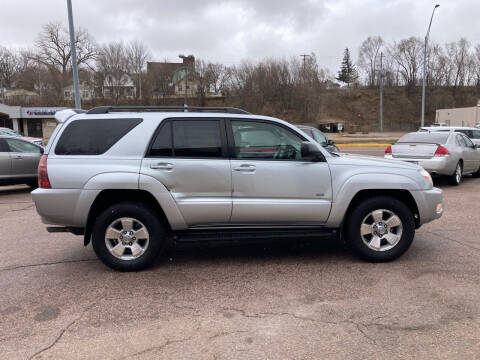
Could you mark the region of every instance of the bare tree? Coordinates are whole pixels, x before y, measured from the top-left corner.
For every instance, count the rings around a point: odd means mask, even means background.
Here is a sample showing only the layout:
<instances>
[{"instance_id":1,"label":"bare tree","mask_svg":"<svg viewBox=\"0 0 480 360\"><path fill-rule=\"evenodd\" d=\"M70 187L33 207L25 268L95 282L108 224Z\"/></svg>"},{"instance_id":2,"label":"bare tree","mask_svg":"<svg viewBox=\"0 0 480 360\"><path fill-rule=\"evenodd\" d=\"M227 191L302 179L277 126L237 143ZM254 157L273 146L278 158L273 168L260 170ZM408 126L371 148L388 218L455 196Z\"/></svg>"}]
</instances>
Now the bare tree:
<instances>
[{"instance_id":1,"label":"bare tree","mask_svg":"<svg viewBox=\"0 0 480 360\"><path fill-rule=\"evenodd\" d=\"M127 49L123 42L112 42L102 47L98 56L97 63L98 72L102 75L97 75L97 79L103 82L102 87L108 89L110 95L117 102L120 97L124 95L123 90L124 86L129 82L129 71L131 67L130 64Z\"/></svg>"},{"instance_id":2,"label":"bare tree","mask_svg":"<svg viewBox=\"0 0 480 360\"><path fill-rule=\"evenodd\" d=\"M470 67L472 61L472 57L470 51L470 44L465 38L461 38L460 40L446 44L446 49L452 68L452 76L453 74L451 85L455 91L456 88L460 86L464 86L468 84L470 75L469 73Z\"/></svg>"},{"instance_id":3,"label":"bare tree","mask_svg":"<svg viewBox=\"0 0 480 360\"><path fill-rule=\"evenodd\" d=\"M126 52L131 70L130 72L136 75L137 81L137 85L139 90L138 94L140 99L142 98L142 75L148 60L151 56L150 52L142 42L137 40L134 40L128 44Z\"/></svg>"},{"instance_id":4,"label":"bare tree","mask_svg":"<svg viewBox=\"0 0 480 360\"><path fill-rule=\"evenodd\" d=\"M370 87L376 86L376 72L377 60L380 56L380 53L384 45L383 39L379 36L369 36L361 45L359 50L358 65L367 75L367 82Z\"/></svg>"},{"instance_id":5,"label":"bare tree","mask_svg":"<svg viewBox=\"0 0 480 360\"><path fill-rule=\"evenodd\" d=\"M17 53L2 46L0 46L0 88L8 88L12 86L14 81L15 76L22 70L20 56Z\"/></svg>"},{"instance_id":6,"label":"bare tree","mask_svg":"<svg viewBox=\"0 0 480 360\"><path fill-rule=\"evenodd\" d=\"M391 56L398 66L399 72L406 86L410 88L414 87L418 81L418 74L423 63L423 43L419 38L411 37L407 39L403 39L398 42L394 42L389 48L389 55Z\"/></svg>"},{"instance_id":7,"label":"bare tree","mask_svg":"<svg viewBox=\"0 0 480 360\"><path fill-rule=\"evenodd\" d=\"M69 33L66 28L57 22L52 22L43 26L43 28L36 42L36 51L39 58L43 64L54 67L59 70L62 74L69 70L71 61L71 53ZM77 51L77 61L78 65L87 64L94 59L97 54L97 48L94 42L90 36L87 30L79 28L75 33L75 44Z\"/></svg>"}]
</instances>

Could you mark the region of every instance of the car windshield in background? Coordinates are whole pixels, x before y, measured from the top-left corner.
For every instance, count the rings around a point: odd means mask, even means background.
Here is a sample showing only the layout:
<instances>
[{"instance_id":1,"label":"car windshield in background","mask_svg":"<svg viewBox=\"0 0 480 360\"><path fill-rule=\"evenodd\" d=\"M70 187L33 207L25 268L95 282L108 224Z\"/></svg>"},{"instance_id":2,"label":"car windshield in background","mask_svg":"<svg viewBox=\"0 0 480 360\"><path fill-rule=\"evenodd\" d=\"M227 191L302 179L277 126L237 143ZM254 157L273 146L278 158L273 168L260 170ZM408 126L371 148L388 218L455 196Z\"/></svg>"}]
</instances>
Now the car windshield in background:
<instances>
[{"instance_id":1,"label":"car windshield in background","mask_svg":"<svg viewBox=\"0 0 480 360\"><path fill-rule=\"evenodd\" d=\"M441 144L445 144L450 134L449 132L445 133L446 132L417 132L411 133L405 135L397 141L400 143L428 143Z\"/></svg>"}]
</instances>

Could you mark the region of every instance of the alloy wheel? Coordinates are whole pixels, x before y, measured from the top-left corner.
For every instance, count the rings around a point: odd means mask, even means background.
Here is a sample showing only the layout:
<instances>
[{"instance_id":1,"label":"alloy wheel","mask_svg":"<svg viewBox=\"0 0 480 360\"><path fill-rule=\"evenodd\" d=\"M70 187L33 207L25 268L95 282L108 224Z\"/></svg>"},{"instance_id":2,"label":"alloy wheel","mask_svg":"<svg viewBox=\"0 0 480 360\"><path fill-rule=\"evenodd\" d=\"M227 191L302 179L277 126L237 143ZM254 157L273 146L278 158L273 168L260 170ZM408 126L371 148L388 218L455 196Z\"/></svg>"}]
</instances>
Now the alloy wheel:
<instances>
[{"instance_id":1,"label":"alloy wheel","mask_svg":"<svg viewBox=\"0 0 480 360\"><path fill-rule=\"evenodd\" d=\"M402 236L402 222L399 216L390 210L384 209L378 209L369 213L363 220L360 226L360 235L365 245L369 248L375 251L386 251L391 249L398 244Z\"/></svg>"},{"instance_id":2,"label":"alloy wheel","mask_svg":"<svg viewBox=\"0 0 480 360\"><path fill-rule=\"evenodd\" d=\"M147 249L149 244L149 232L143 223L136 219L128 217L122 217L112 222L107 228L105 235L105 244L110 253L115 257L122 260L133 260L143 255Z\"/></svg>"}]
</instances>

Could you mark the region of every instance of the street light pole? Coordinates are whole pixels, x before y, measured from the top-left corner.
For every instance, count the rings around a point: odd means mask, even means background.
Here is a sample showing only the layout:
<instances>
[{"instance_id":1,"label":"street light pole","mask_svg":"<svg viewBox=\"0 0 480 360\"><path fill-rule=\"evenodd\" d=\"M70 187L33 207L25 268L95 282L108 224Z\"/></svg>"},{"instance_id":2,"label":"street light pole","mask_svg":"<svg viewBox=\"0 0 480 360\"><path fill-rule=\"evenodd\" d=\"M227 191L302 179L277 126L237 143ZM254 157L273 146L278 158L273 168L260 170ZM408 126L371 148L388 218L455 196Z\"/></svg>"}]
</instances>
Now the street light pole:
<instances>
[{"instance_id":1,"label":"street light pole","mask_svg":"<svg viewBox=\"0 0 480 360\"><path fill-rule=\"evenodd\" d=\"M423 74L422 87L422 100L421 121L421 127L425 126L424 125L425 103L425 97L426 75L426 66L427 66L426 62L427 47L429 34L434 14L435 10L441 5L438 4L434 6L431 17L428 29L425 37L424 52Z\"/></svg>"},{"instance_id":2,"label":"street light pole","mask_svg":"<svg viewBox=\"0 0 480 360\"><path fill-rule=\"evenodd\" d=\"M71 50L71 56L73 79L74 90L75 102L75 109L81 109L81 104L79 88L79 84L78 71L76 50L75 43L75 37L73 20L72 7L71 0L67 0L68 15L69 23L70 42Z\"/></svg>"}]
</instances>

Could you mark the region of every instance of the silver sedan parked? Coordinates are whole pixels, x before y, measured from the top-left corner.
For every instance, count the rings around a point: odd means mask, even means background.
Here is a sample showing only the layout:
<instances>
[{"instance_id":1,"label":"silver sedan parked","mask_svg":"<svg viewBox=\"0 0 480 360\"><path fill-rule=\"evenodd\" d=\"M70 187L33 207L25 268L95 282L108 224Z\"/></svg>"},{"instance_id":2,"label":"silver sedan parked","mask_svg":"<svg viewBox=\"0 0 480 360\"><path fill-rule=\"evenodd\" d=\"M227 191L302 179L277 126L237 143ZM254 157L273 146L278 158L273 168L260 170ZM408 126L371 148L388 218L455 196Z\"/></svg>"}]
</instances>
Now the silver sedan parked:
<instances>
[{"instance_id":1,"label":"silver sedan parked","mask_svg":"<svg viewBox=\"0 0 480 360\"><path fill-rule=\"evenodd\" d=\"M23 140L13 136L0 136L0 185L26 184L33 188L37 188L37 171L40 158L43 153L43 148L28 141Z\"/></svg>"},{"instance_id":2,"label":"silver sedan parked","mask_svg":"<svg viewBox=\"0 0 480 360\"><path fill-rule=\"evenodd\" d=\"M472 174L476 177L480 177L480 149L466 136L462 133L449 131L447 132L416 132L407 134L398 140L398 142L387 148L385 152L385 158L405 161L417 164L421 166L426 170L433 175L440 175L447 176L450 183L457 186L461 181L463 175L468 174Z\"/></svg>"}]
</instances>

